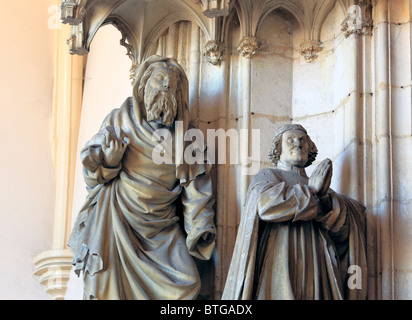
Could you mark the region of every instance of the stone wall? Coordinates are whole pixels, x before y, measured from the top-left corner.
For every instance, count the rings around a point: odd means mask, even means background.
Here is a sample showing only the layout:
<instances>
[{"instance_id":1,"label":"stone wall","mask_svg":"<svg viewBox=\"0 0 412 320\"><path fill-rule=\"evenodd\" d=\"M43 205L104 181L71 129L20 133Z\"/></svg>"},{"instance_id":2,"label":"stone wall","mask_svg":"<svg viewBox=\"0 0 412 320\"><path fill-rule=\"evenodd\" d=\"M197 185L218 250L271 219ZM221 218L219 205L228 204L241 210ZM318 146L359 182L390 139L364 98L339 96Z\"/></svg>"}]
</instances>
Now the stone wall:
<instances>
[{"instance_id":1,"label":"stone wall","mask_svg":"<svg viewBox=\"0 0 412 320\"><path fill-rule=\"evenodd\" d=\"M279 125L289 122L300 123L306 128L320 151L316 163L327 157L334 161L334 174L332 186L336 191L350 196L365 204L368 215L367 223L369 299L402 299L412 297L410 288L412 259L410 247L412 241L410 207L412 174L407 165L411 150L411 55L410 18L412 7L410 0L341 1L288 1L264 0L222 1L213 9L207 1L159 1L147 3L126 1L120 7L105 8L113 13L106 18L120 30L122 42L127 47L131 65L137 65L147 56L156 53L177 58L188 74L190 85L190 109L192 121L207 135L207 129L245 130L249 133L232 146L217 150L229 157L231 152L238 154L239 163L218 164L214 168L218 237L217 248L213 261L215 273L213 297L218 299L221 295L235 240L245 194L251 177L243 174L249 163L242 156L247 155L259 167L270 166L266 156L274 132ZM98 45L96 52L90 44L100 25L90 25L92 20L73 25L73 37L79 38L80 26L89 30L88 38L72 45L71 50L75 53L90 51L86 73L91 69L104 64L104 52L113 47L114 34L94 39ZM99 105L92 102L103 88L109 88L113 85L97 77L94 86L86 84L83 117L80 129L94 127L102 121L85 116L87 112L103 111ZM124 59L111 61L111 68L122 67L122 78L116 85L126 82ZM80 176L76 178L76 190L83 188ZM354 19L354 8L358 10L360 21ZM260 129L259 137L253 135L253 129ZM90 7L104 5L91 1ZM131 20L133 9L137 18ZM79 195L74 201L82 201Z\"/></svg>"}]
</instances>

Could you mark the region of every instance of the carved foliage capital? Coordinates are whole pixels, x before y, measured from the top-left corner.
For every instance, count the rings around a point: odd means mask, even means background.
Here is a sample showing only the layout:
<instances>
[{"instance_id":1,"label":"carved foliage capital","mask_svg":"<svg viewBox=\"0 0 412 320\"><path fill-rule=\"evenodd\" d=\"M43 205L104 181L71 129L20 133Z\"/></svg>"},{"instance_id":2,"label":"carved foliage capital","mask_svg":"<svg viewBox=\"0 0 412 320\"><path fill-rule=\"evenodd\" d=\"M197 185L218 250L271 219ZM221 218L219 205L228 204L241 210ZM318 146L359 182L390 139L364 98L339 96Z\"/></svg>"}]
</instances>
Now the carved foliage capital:
<instances>
[{"instance_id":1,"label":"carved foliage capital","mask_svg":"<svg viewBox=\"0 0 412 320\"><path fill-rule=\"evenodd\" d=\"M216 65L220 65L227 47L228 46L224 43L219 41L214 40L210 41L206 44L205 49L204 55L211 64Z\"/></svg>"},{"instance_id":2,"label":"carved foliage capital","mask_svg":"<svg viewBox=\"0 0 412 320\"><path fill-rule=\"evenodd\" d=\"M241 41L238 47L238 51L243 57L248 58L252 58L261 47L261 40L255 37L244 37Z\"/></svg>"},{"instance_id":3,"label":"carved foliage capital","mask_svg":"<svg viewBox=\"0 0 412 320\"><path fill-rule=\"evenodd\" d=\"M344 20L341 25L341 31L343 31L346 38L352 35L372 35L373 23L371 11L372 9L372 5L365 2L361 2L357 5L353 5L348 8L348 12L347 16Z\"/></svg>"},{"instance_id":4,"label":"carved foliage capital","mask_svg":"<svg viewBox=\"0 0 412 320\"><path fill-rule=\"evenodd\" d=\"M306 41L300 44L300 52L303 56L307 62L311 63L315 61L317 59L318 55L318 53L323 50L322 49L320 41L313 40L307 41Z\"/></svg>"}]
</instances>

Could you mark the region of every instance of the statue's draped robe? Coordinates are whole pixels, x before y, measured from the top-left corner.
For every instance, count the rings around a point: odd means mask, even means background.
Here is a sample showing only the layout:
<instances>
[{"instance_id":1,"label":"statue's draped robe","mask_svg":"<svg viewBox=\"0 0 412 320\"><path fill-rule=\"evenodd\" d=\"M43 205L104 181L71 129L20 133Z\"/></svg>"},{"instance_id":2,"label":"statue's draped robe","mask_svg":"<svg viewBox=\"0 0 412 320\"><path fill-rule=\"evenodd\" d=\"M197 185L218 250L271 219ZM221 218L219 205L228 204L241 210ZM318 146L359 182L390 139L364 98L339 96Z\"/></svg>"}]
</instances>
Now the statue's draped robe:
<instances>
[{"instance_id":1,"label":"statue's draped robe","mask_svg":"<svg viewBox=\"0 0 412 320\"><path fill-rule=\"evenodd\" d=\"M365 299L367 291L367 276L365 242L365 226L364 207L353 200L329 190L332 202L332 210L321 217L317 212L318 200L307 185L309 180L303 169L292 167L292 171L281 170L279 166L273 169L262 169L253 179L249 188L227 279L222 299L310 300L315 299ZM347 273L350 265L356 266L357 274Z\"/></svg>"},{"instance_id":2,"label":"statue's draped robe","mask_svg":"<svg viewBox=\"0 0 412 320\"><path fill-rule=\"evenodd\" d=\"M199 291L200 281L196 265L192 256L205 260L210 258L214 247L214 241L205 241L200 236L205 232L215 234L212 188L209 172L211 167L203 164L197 165L155 164L152 159L153 148L160 143L152 139L154 129L142 119L136 102L129 98L120 108L112 111L107 117L101 127L101 131L86 144L81 153L83 171L89 194L86 202L75 223L69 244L74 256L75 271L79 274L83 270L85 299L195 299ZM130 140L122 161L117 168L106 168L103 164L103 158L101 146L108 129L114 130L117 134ZM173 136L175 130L170 130Z\"/></svg>"}]
</instances>

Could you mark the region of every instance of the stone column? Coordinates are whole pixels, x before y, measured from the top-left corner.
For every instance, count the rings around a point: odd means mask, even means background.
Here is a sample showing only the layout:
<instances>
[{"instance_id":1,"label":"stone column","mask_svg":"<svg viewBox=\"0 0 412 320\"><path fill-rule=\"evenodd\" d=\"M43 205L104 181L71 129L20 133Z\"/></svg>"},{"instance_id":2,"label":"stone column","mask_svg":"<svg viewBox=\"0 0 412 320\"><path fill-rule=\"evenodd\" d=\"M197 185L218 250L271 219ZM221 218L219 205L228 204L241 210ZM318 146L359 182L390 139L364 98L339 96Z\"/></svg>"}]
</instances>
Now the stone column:
<instances>
[{"instance_id":1,"label":"stone column","mask_svg":"<svg viewBox=\"0 0 412 320\"><path fill-rule=\"evenodd\" d=\"M378 297L385 300L400 299L412 299L412 253L411 249L412 241L412 208L411 204L412 176L409 163L412 155L411 118L411 45L410 0L378 0L374 11L375 17L375 84L376 88L375 125L375 165L376 187L374 204L375 214L378 218L378 252L381 274L381 286L378 290Z\"/></svg>"},{"instance_id":2,"label":"stone column","mask_svg":"<svg viewBox=\"0 0 412 320\"><path fill-rule=\"evenodd\" d=\"M177 56L177 47L176 49L177 44L176 42L178 38L178 29L177 24L174 24L169 27L169 32L167 40L166 55L167 57L176 58Z\"/></svg>"},{"instance_id":3,"label":"stone column","mask_svg":"<svg viewBox=\"0 0 412 320\"><path fill-rule=\"evenodd\" d=\"M257 37L244 37L238 47L239 54L244 58L241 61L241 71L240 73L241 91L239 115L241 120L239 129L243 129L242 132L248 132L247 136L240 136L239 152L240 168L240 186L239 193L240 205L244 204L246 195L250 180L250 176L247 174L248 169L251 145L251 86L252 76L251 72L252 64L252 58L260 48L261 42Z\"/></svg>"},{"instance_id":4,"label":"stone column","mask_svg":"<svg viewBox=\"0 0 412 320\"><path fill-rule=\"evenodd\" d=\"M40 282L44 287L45 291L55 299L63 299L66 291L72 264L72 255L67 245L71 230L71 224L75 171L77 155L77 147L82 99L83 77L83 57L70 55L66 41L70 34L70 27L58 25L62 28L56 30L56 41L57 45L55 61L55 74L53 112L53 120L52 143L54 151L54 159L56 175L56 187L55 210L53 237L53 248L38 255L33 259L35 267L34 274L40 277Z\"/></svg>"},{"instance_id":5,"label":"stone column","mask_svg":"<svg viewBox=\"0 0 412 320\"><path fill-rule=\"evenodd\" d=\"M239 129L249 133L251 129L251 120L250 118L251 108L251 59L252 58L248 57L242 59L241 64L241 103L239 112L241 121ZM250 148L250 133L246 136L240 137L239 148L239 155L240 167L239 165L240 173L240 207L245 203L245 199L249 182L249 177L245 174L245 170L247 166L247 158L249 154Z\"/></svg>"},{"instance_id":6,"label":"stone column","mask_svg":"<svg viewBox=\"0 0 412 320\"><path fill-rule=\"evenodd\" d=\"M374 141L376 153L375 160L375 168L376 186L374 206L379 219L377 227L378 239L378 256L380 256L380 260L376 261L379 265L378 270L381 271L381 281L377 298L388 299L393 299L393 261L392 257L393 227L393 215L391 201L392 194L391 173L391 153L390 122L390 90L389 61L388 26L388 4L387 0L382 0L377 3L374 11L375 33L375 99L375 141Z\"/></svg>"},{"instance_id":7,"label":"stone column","mask_svg":"<svg viewBox=\"0 0 412 320\"><path fill-rule=\"evenodd\" d=\"M201 55L200 48L200 29L197 24L192 22L191 24L190 41L190 55L189 80L189 89L190 111L191 119L196 126L198 126L199 114L199 97L200 75L200 59Z\"/></svg>"},{"instance_id":8,"label":"stone column","mask_svg":"<svg viewBox=\"0 0 412 320\"><path fill-rule=\"evenodd\" d=\"M364 178L366 153L364 148L366 139L365 134L365 120L367 108L366 103L370 101L365 99L365 94L370 84L368 70L370 73L370 39L372 22L370 16L370 8L366 1L357 5L352 0L347 17L342 24L342 29L349 44L349 55L346 62L348 66L346 78L350 85L349 88L345 119L349 120L345 126L345 142L349 155L350 169L348 183L345 188L344 192L361 203L365 203L365 183Z\"/></svg>"},{"instance_id":9,"label":"stone column","mask_svg":"<svg viewBox=\"0 0 412 320\"><path fill-rule=\"evenodd\" d=\"M392 160L392 182L393 238L393 258L394 286L393 299L412 299L412 172L411 168L412 148L412 141L411 130L412 122L411 115L412 111L411 88L411 2L407 0L389 0L389 21L390 31L389 35L390 49L390 94L390 115Z\"/></svg>"},{"instance_id":10,"label":"stone column","mask_svg":"<svg viewBox=\"0 0 412 320\"><path fill-rule=\"evenodd\" d=\"M374 136L374 105L375 99L374 92L374 74L375 66L373 60L374 45L373 36L368 34L361 38L361 42L362 50L361 54L362 68L362 79L360 95L360 103L363 107L361 111L362 113L362 122L360 146L360 156L362 161L361 166L361 176L360 181L362 193L360 197L366 207L367 217L367 224L366 228L367 244L369 248L367 251L367 258L369 262L368 267L368 295L370 299L376 299L377 283L378 271L377 267L376 246L377 241L376 228L376 217L374 214L374 199L373 186L376 182L374 171L373 134Z\"/></svg>"},{"instance_id":11,"label":"stone column","mask_svg":"<svg viewBox=\"0 0 412 320\"><path fill-rule=\"evenodd\" d=\"M216 195L217 231L218 229L217 248L218 253L217 260L215 290L215 299L220 299L223 290L223 286L226 280L227 264L226 258L229 254L229 242L232 240L228 231L228 223L229 217L228 215L233 213L228 209L229 203L228 199L229 191L229 178L230 156L229 147L233 146L234 141L231 140L230 143L226 143L226 148L223 149L218 146L218 151L215 158L215 166L217 173ZM221 83L219 117L217 124L218 130L222 129L227 132L229 119L228 110L228 88L230 60L226 59L221 61L219 66L213 66L216 72L215 76L222 81ZM221 164L218 163L219 152L226 152L226 162ZM219 139L219 144L223 142L223 140ZM226 142L229 140L225 138Z\"/></svg>"}]
</instances>

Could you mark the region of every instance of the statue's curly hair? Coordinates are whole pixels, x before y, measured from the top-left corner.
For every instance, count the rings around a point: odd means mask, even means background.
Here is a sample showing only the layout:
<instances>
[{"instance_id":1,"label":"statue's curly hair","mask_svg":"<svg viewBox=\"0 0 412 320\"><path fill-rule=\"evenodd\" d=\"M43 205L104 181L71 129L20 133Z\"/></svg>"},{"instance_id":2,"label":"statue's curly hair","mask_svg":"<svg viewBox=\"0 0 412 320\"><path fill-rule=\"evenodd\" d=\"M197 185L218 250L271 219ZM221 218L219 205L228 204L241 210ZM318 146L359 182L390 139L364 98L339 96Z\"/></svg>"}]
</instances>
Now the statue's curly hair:
<instances>
[{"instance_id":1,"label":"statue's curly hair","mask_svg":"<svg viewBox=\"0 0 412 320\"><path fill-rule=\"evenodd\" d=\"M275 134L274 138L273 138L271 147L268 153L268 157L271 162L276 166L280 159L281 151L282 137L284 132L291 130L300 130L304 132L307 136L308 147L309 149L308 156L308 160L304 167L310 166L315 160L318 153L318 150L314 142L312 141L307 133L306 129L302 126L298 124L286 124L278 129Z\"/></svg>"}]
</instances>

